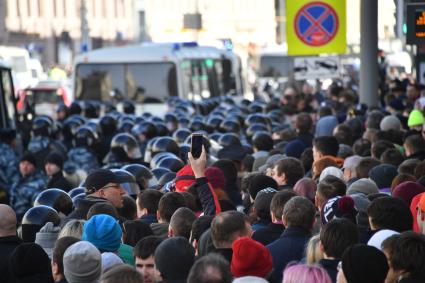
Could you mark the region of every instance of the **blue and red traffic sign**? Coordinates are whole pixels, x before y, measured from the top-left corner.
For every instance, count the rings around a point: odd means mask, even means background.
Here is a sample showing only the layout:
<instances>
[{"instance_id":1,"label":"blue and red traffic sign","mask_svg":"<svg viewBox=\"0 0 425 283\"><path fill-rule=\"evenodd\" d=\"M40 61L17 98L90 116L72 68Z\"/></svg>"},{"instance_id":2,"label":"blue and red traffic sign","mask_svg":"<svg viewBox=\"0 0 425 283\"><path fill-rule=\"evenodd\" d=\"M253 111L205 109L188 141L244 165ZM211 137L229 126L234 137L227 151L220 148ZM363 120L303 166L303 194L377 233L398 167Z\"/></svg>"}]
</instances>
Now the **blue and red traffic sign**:
<instances>
[{"instance_id":1,"label":"blue and red traffic sign","mask_svg":"<svg viewBox=\"0 0 425 283\"><path fill-rule=\"evenodd\" d=\"M314 2L307 4L300 8L297 13L294 22L294 29L297 36L301 41L308 45L318 47L327 44L334 38L338 31L339 25L338 15L334 9L328 4L321 2Z\"/></svg>"}]
</instances>

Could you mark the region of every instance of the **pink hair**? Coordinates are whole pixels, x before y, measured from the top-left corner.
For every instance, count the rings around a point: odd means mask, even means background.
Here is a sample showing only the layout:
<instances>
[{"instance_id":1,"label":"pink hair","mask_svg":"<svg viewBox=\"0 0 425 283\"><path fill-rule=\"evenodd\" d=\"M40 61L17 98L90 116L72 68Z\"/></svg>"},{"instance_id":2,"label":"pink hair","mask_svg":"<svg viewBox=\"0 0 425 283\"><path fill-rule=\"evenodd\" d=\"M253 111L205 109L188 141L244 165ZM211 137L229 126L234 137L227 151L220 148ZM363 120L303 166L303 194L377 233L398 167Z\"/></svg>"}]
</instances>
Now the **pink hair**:
<instances>
[{"instance_id":1,"label":"pink hair","mask_svg":"<svg viewBox=\"0 0 425 283\"><path fill-rule=\"evenodd\" d=\"M320 266L316 265L294 264L296 265L288 265L285 269L283 273L283 279L282 283L333 283L329 276L325 269Z\"/></svg>"}]
</instances>

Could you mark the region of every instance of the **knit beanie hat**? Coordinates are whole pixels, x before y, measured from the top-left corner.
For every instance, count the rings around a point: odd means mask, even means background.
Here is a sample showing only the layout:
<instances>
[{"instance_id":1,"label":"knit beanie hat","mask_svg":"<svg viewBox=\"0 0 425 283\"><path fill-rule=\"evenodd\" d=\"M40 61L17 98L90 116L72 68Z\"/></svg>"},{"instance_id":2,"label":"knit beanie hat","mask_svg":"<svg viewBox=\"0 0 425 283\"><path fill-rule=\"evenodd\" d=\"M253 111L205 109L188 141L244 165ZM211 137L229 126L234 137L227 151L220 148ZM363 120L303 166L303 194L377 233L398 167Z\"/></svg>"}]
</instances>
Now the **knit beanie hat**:
<instances>
[{"instance_id":1,"label":"knit beanie hat","mask_svg":"<svg viewBox=\"0 0 425 283\"><path fill-rule=\"evenodd\" d=\"M59 154L55 152L53 152L46 156L45 163L51 163L57 165L61 170L63 169L63 165L64 161L62 156Z\"/></svg>"},{"instance_id":2,"label":"knit beanie hat","mask_svg":"<svg viewBox=\"0 0 425 283\"><path fill-rule=\"evenodd\" d=\"M51 283L53 280L51 273L51 268L50 261L47 255L43 249L38 244L32 243L23 243L16 247L11 255L9 260L9 264L10 270L14 278L18 279L29 278L32 276L39 274L44 274L51 279Z\"/></svg>"},{"instance_id":3,"label":"knit beanie hat","mask_svg":"<svg viewBox=\"0 0 425 283\"><path fill-rule=\"evenodd\" d=\"M384 282L389 269L386 257L382 252L374 247L361 244L356 244L346 249L342 257L342 266L343 272L348 282L353 283L369 283Z\"/></svg>"},{"instance_id":4,"label":"knit beanie hat","mask_svg":"<svg viewBox=\"0 0 425 283\"><path fill-rule=\"evenodd\" d=\"M333 219L336 218L343 218L347 219L351 221L355 224L357 224L356 216L358 212L355 208L355 203L353 199L349 196L345 196L341 197L339 196L334 198L329 199L322 207L321 216L322 224L325 225Z\"/></svg>"},{"instance_id":5,"label":"knit beanie hat","mask_svg":"<svg viewBox=\"0 0 425 283\"><path fill-rule=\"evenodd\" d=\"M310 178L302 178L295 184L293 190L300 196L306 197L307 198L313 202L314 202L315 197L317 188L316 182L314 181Z\"/></svg>"},{"instance_id":6,"label":"knit beanie hat","mask_svg":"<svg viewBox=\"0 0 425 283\"><path fill-rule=\"evenodd\" d=\"M86 241L80 241L67 248L64 254L63 259L64 273L66 280L70 283L86 283L97 282L101 274L101 255L99 251L95 246L90 243Z\"/></svg>"},{"instance_id":7,"label":"knit beanie hat","mask_svg":"<svg viewBox=\"0 0 425 283\"><path fill-rule=\"evenodd\" d=\"M162 241L155 251L155 256L154 254L156 268L158 269L161 275L164 280L186 280L190 270L194 262L195 258L195 250L185 237L173 237ZM172 263L169 261L172 260Z\"/></svg>"},{"instance_id":8,"label":"knit beanie hat","mask_svg":"<svg viewBox=\"0 0 425 283\"><path fill-rule=\"evenodd\" d=\"M401 198L406 204L410 207L411 202L414 197L419 194L425 192L425 188L421 185L415 182L409 181L400 184L395 187L392 194L395 197Z\"/></svg>"},{"instance_id":9,"label":"knit beanie hat","mask_svg":"<svg viewBox=\"0 0 425 283\"><path fill-rule=\"evenodd\" d=\"M273 268L272 258L269 250L265 246L258 242L248 237L242 237L233 242L232 247L233 253L231 263L231 272L234 277L255 276L264 278Z\"/></svg>"},{"instance_id":10,"label":"knit beanie hat","mask_svg":"<svg viewBox=\"0 0 425 283\"><path fill-rule=\"evenodd\" d=\"M190 165L191 164L186 165L176 173L175 186L177 192L185 192L191 185L195 183L195 180L194 173Z\"/></svg>"},{"instance_id":11,"label":"knit beanie hat","mask_svg":"<svg viewBox=\"0 0 425 283\"><path fill-rule=\"evenodd\" d=\"M124 263L122 259L116 254L111 252L105 252L101 254L102 268L102 273L103 273L110 268L116 265L122 264Z\"/></svg>"},{"instance_id":12,"label":"knit beanie hat","mask_svg":"<svg viewBox=\"0 0 425 283\"><path fill-rule=\"evenodd\" d=\"M397 169L394 165L386 164L380 164L380 165L373 167L369 172L369 178L373 181L375 182L379 189L390 188L393 180L398 174Z\"/></svg>"},{"instance_id":13,"label":"knit beanie hat","mask_svg":"<svg viewBox=\"0 0 425 283\"><path fill-rule=\"evenodd\" d=\"M380 250L382 250L382 243L388 238L392 236L401 233L392 230L386 229L382 229L384 230L380 230L373 235L369 240L367 244L370 246L372 246Z\"/></svg>"},{"instance_id":14,"label":"knit beanie hat","mask_svg":"<svg viewBox=\"0 0 425 283\"><path fill-rule=\"evenodd\" d=\"M96 192L98 190L104 187L109 183L119 183L117 179L115 174L110 170L104 169L99 169L90 173L87 177L85 181L83 186L86 190L86 194L92 194Z\"/></svg>"},{"instance_id":15,"label":"knit beanie hat","mask_svg":"<svg viewBox=\"0 0 425 283\"><path fill-rule=\"evenodd\" d=\"M99 214L92 217L84 223L82 238L82 240L87 241L91 243L97 247L100 251L105 252L115 252L119 249L121 242L122 231L120 226L114 218L108 215L104 214Z\"/></svg>"},{"instance_id":16,"label":"knit beanie hat","mask_svg":"<svg viewBox=\"0 0 425 283\"><path fill-rule=\"evenodd\" d=\"M424 118L423 113L419 110L415 109L410 112L408 120L408 127L421 126L422 126L424 122Z\"/></svg>"},{"instance_id":17,"label":"knit beanie hat","mask_svg":"<svg viewBox=\"0 0 425 283\"><path fill-rule=\"evenodd\" d=\"M319 181L321 181L326 177L329 175L336 177L342 180L343 180L344 175L341 169L338 168L333 166L328 166L330 167L326 167L321 173L319 179Z\"/></svg>"},{"instance_id":18,"label":"knit beanie hat","mask_svg":"<svg viewBox=\"0 0 425 283\"><path fill-rule=\"evenodd\" d=\"M31 153L27 153L25 154L21 157L20 162L26 161L34 165L35 167L37 163L36 160L35 156Z\"/></svg>"},{"instance_id":19,"label":"knit beanie hat","mask_svg":"<svg viewBox=\"0 0 425 283\"><path fill-rule=\"evenodd\" d=\"M216 167L210 167L205 170L205 175L208 181L214 189L224 189L225 183L225 178L224 174L222 170Z\"/></svg>"},{"instance_id":20,"label":"knit beanie hat","mask_svg":"<svg viewBox=\"0 0 425 283\"><path fill-rule=\"evenodd\" d=\"M275 189L279 188L275 180L271 177L261 174L260 174L253 176L250 183L247 189L251 197L255 200L256 197L258 192L266 188L271 188Z\"/></svg>"},{"instance_id":21,"label":"knit beanie hat","mask_svg":"<svg viewBox=\"0 0 425 283\"><path fill-rule=\"evenodd\" d=\"M401 126L401 122L400 121L397 117L393 115L390 115L383 118L380 123L380 128L382 131L395 130L400 130Z\"/></svg>"},{"instance_id":22,"label":"knit beanie hat","mask_svg":"<svg viewBox=\"0 0 425 283\"><path fill-rule=\"evenodd\" d=\"M366 196L370 194L379 193L379 190L375 182L366 178L363 178L358 180L351 184L347 191L347 195L349 195L357 193L362 193L366 195Z\"/></svg>"},{"instance_id":23,"label":"knit beanie hat","mask_svg":"<svg viewBox=\"0 0 425 283\"><path fill-rule=\"evenodd\" d=\"M301 154L302 154L306 147L304 143L300 140L299 139L295 139L295 140L289 142L285 147L285 155L289 157L300 158Z\"/></svg>"},{"instance_id":24,"label":"knit beanie hat","mask_svg":"<svg viewBox=\"0 0 425 283\"><path fill-rule=\"evenodd\" d=\"M56 242L58 238L59 233L61 229L58 225L56 228L52 222L47 222L40 230L36 235L35 243L40 245L44 250L46 252L50 259L52 259L53 249Z\"/></svg>"}]
</instances>

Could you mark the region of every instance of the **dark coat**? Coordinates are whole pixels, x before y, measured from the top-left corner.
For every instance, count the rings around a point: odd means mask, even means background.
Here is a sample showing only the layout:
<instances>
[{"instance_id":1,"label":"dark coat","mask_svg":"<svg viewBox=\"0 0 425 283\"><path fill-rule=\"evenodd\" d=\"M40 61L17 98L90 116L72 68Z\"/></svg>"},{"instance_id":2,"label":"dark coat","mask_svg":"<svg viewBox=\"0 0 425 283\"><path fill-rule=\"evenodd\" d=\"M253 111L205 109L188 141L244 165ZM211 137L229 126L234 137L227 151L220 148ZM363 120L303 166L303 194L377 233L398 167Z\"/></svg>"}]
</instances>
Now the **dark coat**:
<instances>
[{"instance_id":1,"label":"dark coat","mask_svg":"<svg viewBox=\"0 0 425 283\"><path fill-rule=\"evenodd\" d=\"M284 224L279 224L271 223L266 226L266 227L258 229L253 233L252 238L253 239L261 243L266 246L267 245L273 242L279 238L282 234L285 229L283 225Z\"/></svg>"},{"instance_id":2,"label":"dark coat","mask_svg":"<svg viewBox=\"0 0 425 283\"><path fill-rule=\"evenodd\" d=\"M229 263L230 265L232 260L233 250L230 248L219 248L221 249L216 249L214 252L219 254L223 256Z\"/></svg>"},{"instance_id":3,"label":"dark coat","mask_svg":"<svg viewBox=\"0 0 425 283\"><path fill-rule=\"evenodd\" d=\"M154 223L155 223L159 222L157 220L156 214L147 214L142 216L141 216L139 220L142 222L147 224L150 225Z\"/></svg>"},{"instance_id":4,"label":"dark coat","mask_svg":"<svg viewBox=\"0 0 425 283\"><path fill-rule=\"evenodd\" d=\"M68 222L69 220L76 219L82 220L86 219L87 214L89 210L93 205L97 203L108 202L106 199L92 196L87 196L83 199L82 199L76 203L76 207L73 212L70 213L66 218L64 222L64 224Z\"/></svg>"},{"instance_id":5,"label":"dark coat","mask_svg":"<svg viewBox=\"0 0 425 283\"><path fill-rule=\"evenodd\" d=\"M16 236L9 236L5 237L0 237L0 282L11 282L13 281L9 281L10 274L9 273L9 259L12 253L17 246L22 243L22 240Z\"/></svg>"},{"instance_id":6,"label":"dark coat","mask_svg":"<svg viewBox=\"0 0 425 283\"><path fill-rule=\"evenodd\" d=\"M273 274L274 278L276 278L278 282L282 282L282 273L287 264L292 261L300 261L304 257L305 249L311 235L310 231L308 231L301 227L288 227L282 234L280 238L267 246L271 253L273 262Z\"/></svg>"},{"instance_id":7,"label":"dark coat","mask_svg":"<svg viewBox=\"0 0 425 283\"><path fill-rule=\"evenodd\" d=\"M326 270L332 281L333 283L337 282L336 281L338 271L337 267L340 260L338 259L321 259L320 261L319 259L319 264Z\"/></svg>"},{"instance_id":8,"label":"dark coat","mask_svg":"<svg viewBox=\"0 0 425 283\"><path fill-rule=\"evenodd\" d=\"M158 236L165 239L166 238L168 237L168 230L169 224L167 223L152 223L150 226L155 236Z\"/></svg>"},{"instance_id":9,"label":"dark coat","mask_svg":"<svg viewBox=\"0 0 425 283\"><path fill-rule=\"evenodd\" d=\"M51 177L49 181L48 180L47 188L56 188L61 189L67 192L74 188L73 187L71 183L64 177L62 171L59 171Z\"/></svg>"}]
</instances>

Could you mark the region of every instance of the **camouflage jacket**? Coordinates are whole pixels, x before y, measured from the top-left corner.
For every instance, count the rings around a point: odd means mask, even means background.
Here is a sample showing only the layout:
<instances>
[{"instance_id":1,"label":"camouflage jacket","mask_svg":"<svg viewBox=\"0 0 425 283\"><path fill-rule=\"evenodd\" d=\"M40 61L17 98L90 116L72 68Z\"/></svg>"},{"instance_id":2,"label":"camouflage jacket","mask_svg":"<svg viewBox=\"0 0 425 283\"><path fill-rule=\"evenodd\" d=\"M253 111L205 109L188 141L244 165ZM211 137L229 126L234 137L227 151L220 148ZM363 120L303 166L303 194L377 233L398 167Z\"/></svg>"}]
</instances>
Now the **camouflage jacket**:
<instances>
[{"instance_id":1,"label":"camouflage jacket","mask_svg":"<svg viewBox=\"0 0 425 283\"><path fill-rule=\"evenodd\" d=\"M8 145L4 143L0 143L0 189L4 189L8 192L13 183L17 182L19 178L18 163L18 159L13 149Z\"/></svg>"},{"instance_id":2,"label":"camouflage jacket","mask_svg":"<svg viewBox=\"0 0 425 283\"><path fill-rule=\"evenodd\" d=\"M10 204L16 213L18 220L21 220L26 211L32 207L35 199L40 192L46 188L47 183L47 179L45 175L38 171L29 176L22 177L15 183L14 183L10 189Z\"/></svg>"},{"instance_id":3,"label":"camouflage jacket","mask_svg":"<svg viewBox=\"0 0 425 283\"><path fill-rule=\"evenodd\" d=\"M81 169L88 173L91 171L99 168L99 166L97 158L93 152L92 152L88 149L84 147L78 147L71 149L68 153L68 159L65 163L64 167L66 172L66 168L68 168L73 167L77 169Z\"/></svg>"}]
</instances>

